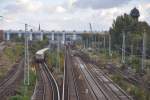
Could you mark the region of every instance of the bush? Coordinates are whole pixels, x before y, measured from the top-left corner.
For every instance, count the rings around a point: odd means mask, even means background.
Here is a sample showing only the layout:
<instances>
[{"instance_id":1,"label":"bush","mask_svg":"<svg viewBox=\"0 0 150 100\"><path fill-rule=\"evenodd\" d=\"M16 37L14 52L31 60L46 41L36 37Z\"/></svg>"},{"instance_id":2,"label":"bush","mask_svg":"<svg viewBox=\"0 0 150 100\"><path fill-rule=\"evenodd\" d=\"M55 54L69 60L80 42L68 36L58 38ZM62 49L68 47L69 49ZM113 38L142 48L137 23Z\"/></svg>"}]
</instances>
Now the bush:
<instances>
[{"instance_id":1,"label":"bush","mask_svg":"<svg viewBox=\"0 0 150 100\"><path fill-rule=\"evenodd\" d=\"M134 68L135 72L140 72L140 68L141 64L140 61L141 63L141 59L135 56L130 57L127 61L127 65L128 63L132 68L133 70Z\"/></svg>"},{"instance_id":2,"label":"bush","mask_svg":"<svg viewBox=\"0 0 150 100\"><path fill-rule=\"evenodd\" d=\"M14 96L9 99L11 100L22 100L22 97L18 95L16 96Z\"/></svg>"},{"instance_id":3,"label":"bush","mask_svg":"<svg viewBox=\"0 0 150 100\"><path fill-rule=\"evenodd\" d=\"M5 48L4 53L12 62L14 62L19 58L22 56L23 56L24 52L24 47L22 45L18 44L17 44L13 47L9 47Z\"/></svg>"}]
</instances>

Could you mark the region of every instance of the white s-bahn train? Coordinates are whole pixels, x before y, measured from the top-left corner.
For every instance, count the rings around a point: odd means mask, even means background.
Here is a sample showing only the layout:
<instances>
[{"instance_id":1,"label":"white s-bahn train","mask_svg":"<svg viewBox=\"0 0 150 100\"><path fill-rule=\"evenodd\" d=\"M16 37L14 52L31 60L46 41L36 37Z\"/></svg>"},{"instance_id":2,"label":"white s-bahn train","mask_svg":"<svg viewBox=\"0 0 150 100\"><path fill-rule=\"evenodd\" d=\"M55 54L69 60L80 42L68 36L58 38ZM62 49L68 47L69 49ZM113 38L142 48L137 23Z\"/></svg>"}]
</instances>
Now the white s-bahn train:
<instances>
[{"instance_id":1,"label":"white s-bahn train","mask_svg":"<svg viewBox=\"0 0 150 100\"><path fill-rule=\"evenodd\" d=\"M42 49L36 52L35 57L36 61L39 62L45 61L45 53L48 49L49 51L49 48L45 48L43 49Z\"/></svg>"}]
</instances>

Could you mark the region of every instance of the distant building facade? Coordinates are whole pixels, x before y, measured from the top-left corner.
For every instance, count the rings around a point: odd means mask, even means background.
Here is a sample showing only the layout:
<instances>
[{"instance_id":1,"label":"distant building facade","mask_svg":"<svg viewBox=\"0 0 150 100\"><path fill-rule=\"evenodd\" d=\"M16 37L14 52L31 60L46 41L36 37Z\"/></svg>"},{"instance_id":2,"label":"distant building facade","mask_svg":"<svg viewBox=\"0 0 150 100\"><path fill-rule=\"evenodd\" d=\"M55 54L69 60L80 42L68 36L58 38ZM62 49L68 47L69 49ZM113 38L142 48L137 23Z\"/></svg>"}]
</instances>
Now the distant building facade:
<instances>
[{"instance_id":1,"label":"distant building facade","mask_svg":"<svg viewBox=\"0 0 150 100\"><path fill-rule=\"evenodd\" d=\"M0 42L4 40L4 31L2 30L0 30Z\"/></svg>"}]
</instances>

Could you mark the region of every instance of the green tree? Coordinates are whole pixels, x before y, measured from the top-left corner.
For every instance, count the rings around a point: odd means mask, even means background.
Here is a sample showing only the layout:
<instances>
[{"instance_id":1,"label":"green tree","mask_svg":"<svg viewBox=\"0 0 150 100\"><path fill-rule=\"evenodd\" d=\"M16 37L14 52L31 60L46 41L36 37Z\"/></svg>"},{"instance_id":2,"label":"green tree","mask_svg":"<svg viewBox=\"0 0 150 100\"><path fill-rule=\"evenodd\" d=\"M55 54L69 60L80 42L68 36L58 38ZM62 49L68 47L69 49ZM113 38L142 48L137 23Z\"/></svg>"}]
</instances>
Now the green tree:
<instances>
[{"instance_id":1,"label":"green tree","mask_svg":"<svg viewBox=\"0 0 150 100\"><path fill-rule=\"evenodd\" d=\"M111 35L112 38L112 42L113 46L112 44L113 49L117 49L117 50L121 48L122 42L122 33L125 32L126 36L126 50L128 50L128 52L134 51L134 53L139 54L141 54L142 42L144 30L147 34L147 37L150 36L150 34L147 33L150 33L150 29L149 25L145 22L138 22L140 21L133 19L135 18L129 15L125 14L124 15L118 16L113 22L112 26L109 31ZM145 39L147 40L147 53L150 54L150 40L149 38ZM133 49L135 50L132 50Z\"/></svg>"},{"instance_id":2,"label":"green tree","mask_svg":"<svg viewBox=\"0 0 150 100\"><path fill-rule=\"evenodd\" d=\"M135 23L131 16L126 14L123 15L119 16L118 16L116 20L113 21L113 24L111 28L110 27L110 31L112 39L113 48L117 48L115 49L121 48L122 40L122 33L125 32L127 38L131 33L131 31L134 31L135 27ZM128 42L130 42L129 40Z\"/></svg>"}]
</instances>

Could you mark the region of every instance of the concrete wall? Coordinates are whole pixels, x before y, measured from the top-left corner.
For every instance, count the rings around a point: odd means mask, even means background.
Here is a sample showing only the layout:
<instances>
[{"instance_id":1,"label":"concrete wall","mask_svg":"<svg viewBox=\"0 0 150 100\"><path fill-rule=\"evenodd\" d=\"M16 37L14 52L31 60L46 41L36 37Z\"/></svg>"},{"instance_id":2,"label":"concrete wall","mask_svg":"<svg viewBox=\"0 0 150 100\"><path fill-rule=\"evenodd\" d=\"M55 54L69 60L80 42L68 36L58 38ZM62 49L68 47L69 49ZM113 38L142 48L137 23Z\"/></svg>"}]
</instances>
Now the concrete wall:
<instances>
[{"instance_id":1,"label":"concrete wall","mask_svg":"<svg viewBox=\"0 0 150 100\"><path fill-rule=\"evenodd\" d=\"M41 41L43 40L43 36L45 36L51 40L54 41L62 41L60 42L65 43L65 41L72 41L81 40L81 34L86 33L84 32L78 32L72 31L74 32L69 31L71 32L59 31L54 32L56 31L31 31L33 32L29 31L29 33L28 31L29 37L31 41L34 40L41 40ZM16 37L24 36L25 32L23 31L4 31L5 40L6 40L8 41L13 39L14 35L18 36ZM91 34L95 34L96 33L96 34L99 32L97 32Z\"/></svg>"}]
</instances>

